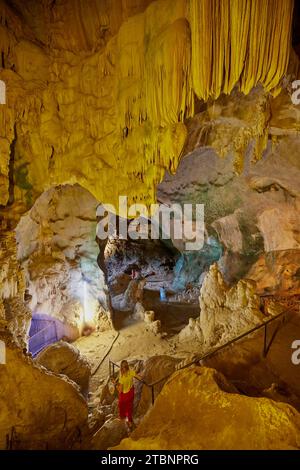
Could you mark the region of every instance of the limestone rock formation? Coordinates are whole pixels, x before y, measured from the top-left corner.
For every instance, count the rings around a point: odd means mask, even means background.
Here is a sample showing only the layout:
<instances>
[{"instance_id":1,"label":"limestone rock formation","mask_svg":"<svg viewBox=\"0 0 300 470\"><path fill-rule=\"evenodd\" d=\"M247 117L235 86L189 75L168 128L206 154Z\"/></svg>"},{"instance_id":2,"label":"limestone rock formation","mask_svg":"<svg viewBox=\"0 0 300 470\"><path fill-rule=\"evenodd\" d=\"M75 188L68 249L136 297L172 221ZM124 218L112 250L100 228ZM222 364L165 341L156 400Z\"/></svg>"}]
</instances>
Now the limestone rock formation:
<instances>
[{"instance_id":1,"label":"limestone rock formation","mask_svg":"<svg viewBox=\"0 0 300 470\"><path fill-rule=\"evenodd\" d=\"M299 144L299 121L297 109L292 102L289 92L285 90L275 98L268 97L261 87L256 87L246 97L235 91L229 97L222 97L199 112L189 123L188 136L182 158L175 175L166 174L164 180L158 187L158 199L166 204L191 202L204 204L205 225L208 235L217 238L224 251L209 258L206 248L202 253L190 253L191 259L184 269L187 275L191 265L195 274L199 263L205 272L207 262L211 263L219 259L219 265L227 282L232 283L244 277L253 279L258 282L257 288L259 293L277 292L293 294L299 291L298 269L300 266L298 257L299 251L299 187L300 171L298 154ZM263 157L258 161L254 135L264 133L263 129L268 129ZM236 175L235 164L238 154L243 155L243 167L241 173ZM221 153L225 158L218 158Z\"/></svg>"},{"instance_id":2,"label":"limestone rock formation","mask_svg":"<svg viewBox=\"0 0 300 470\"><path fill-rule=\"evenodd\" d=\"M21 348L27 349L29 328L30 328L31 312L24 302L25 288L25 274L20 264L17 259L17 250L15 236L14 232L7 230L2 230L0 236L0 262L1 266L0 277L0 319L1 323L0 330L8 330L13 336L16 343Z\"/></svg>"},{"instance_id":3,"label":"limestone rock formation","mask_svg":"<svg viewBox=\"0 0 300 470\"><path fill-rule=\"evenodd\" d=\"M197 367L191 367L177 372L168 380L153 406L143 420L129 438L123 440L115 449L119 450L144 449L182 449L186 450L191 449L253 449L300 449L300 414L290 405L275 402L267 398L256 398L239 395L233 386L227 381L223 375L212 369Z\"/></svg>"},{"instance_id":4,"label":"limestone rock formation","mask_svg":"<svg viewBox=\"0 0 300 470\"><path fill-rule=\"evenodd\" d=\"M56 374L62 374L67 376L71 380L78 384L83 395L83 396L87 397L89 387L89 383L91 375L91 366L85 357L81 355L78 349L74 346L63 341L61 341L48 346L39 353L35 359L35 362L43 366L48 370L53 372Z\"/></svg>"},{"instance_id":5,"label":"limestone rock formation","mask_svg":"<svg viewBox=\"0 0 300 470\"><path fill-rule=\"evenodd\" d=\"M139 373L147 384L152 384L158 382L154 388L154 398L158 395L162 389L165 382L163 379L174 372L179 361L178 359L165 355L160 355L151 357L144 362ZM142 386L139 390L138 395L138 401L136 411L137 416L140 417L144 416L152 404L152 392L150 388L146 386Z\"/></svg>"},{"instance_id":6,"label":"limestone rock formation","mask_svg":"<svg viewBox=\"0 0 300 470\"><path fill-rule=\"evenodd\" d=\"M118 307L121 310L133 311L135 307L136 303L141 303L143 299L143 290L146 282L144 279L140 280L136 279L132 279L129 283L124 295L121 295L120 300Z\"/></svg>"},{"instance_id":7,"label":"limestone rock formation","mask_svg":"<svg viewBox=\"0 0 300 470\"><path fill-rule=\"evenodd\" d=\"M137 302L134 307L133 315L133 319L143 321L145 317L145 309L142 304L143 303Z\"/></svg>"},{"instance_id":8,"label":"limestone rock formation","mask_svg":"<svg viewBox=\"0 0 300 470\"><path fill-rule=\"evenodd\" d=\"M149 324L151 324L155 319L155 315L154 311L146 311L144 315L144 321Z\"/></svg>"},{"instance_id":9,"label":"limestone rock formation","mask_svg":"<svg viewBox=\"0 0 300 470\"><path fill-rule=\"evenodd\" d=\"M91 450L106 450L110 447L119 444L121 440L125 438L128 434L125 422L117 418L106 421L106 423L96 432L91 441Z\"/></svg>"},{"instance_id":10,"label":"limestone rock formation","mask_svg":"<svg viewBox=\"0 0 300 470\"><path fill-rule=\"evenodd\" d=\"M202 284L200 297L201 317L191 321L179 338L199 342L199 349L219 344L263 320L256 293L277 292L288 295L299 292L299 177L299 109L291 100L291 82L299 76L299 59L292 51L293 0L240 1L220 0L89 0L40 1L0 0L0 85L6 96L0 96L0 337L6 340L8 362L0 368L0 447L27 448L68 448L78 445L81 430L87 428L87 406L75 383L41 367L25 355L31 313L54 316L75 330L77 335L111 327L110 304L107 294L105 259L117 309L152 317L141 310L145 280L129 279L130 262L139 261L143 277L152 270L164 277L168 250L158 243L121 245L130 251L122 257L111 240L100 254L95 237L97 202L114 204L118 213L118 196L127 195L129 203L201 203L205 205L205 233L203 250L185 254L182 239L173 244L181 252L176 264L174 288L178 290L195 283L195 293ZM299 448L299 418L292 410L269 400L241 397L219 376L195 368L196 372L180 372L169 383L143 424L137 445L162 448L184 446L190 429L194 430L189 446L275 448L280 438L285 448ZM43 355L43 363L57 372L68 372L86 394L88 367L83 361L78 375L68 357L78 359L71 346L51 346ZM100 449L115 445L124 435L124 425L112 419L94 436L93 447ZM190 422L184 421L186 390L195 401L190 408ZM154 367L173 371L172 360L158 360ZM158 320L144 324L158 334L161 325ZM170 433L164 413L174 416ZM94 432L103 419L102 413L89 430ZM250 422L248 433L239 432L245 421ZM113 412L116 400L112 397L108 412ZM151 430L147 421L153 414L155 418ZM149 381L157 376L150 366ZM19 250L16 256L15 226Z\"/></svg>"},{"instance_id":11,"label":"limestone rock formation","mask_svg":"<svg viewBox=\"0 0 300 470\"><path fill-rule=\"evenodd\" d=\"M205 343L204 342L203 337L203 333L200 324L200 318L190 318L189 321L188 325L187 325L180 331L179 336L179 340L180 342L193 341L198 342L201 344Z\"/></svg>"},{"instance_id":12,"label":"limestone rock formation","mask_svg":"<svg viewBox=\"0 0 300 470\"><path fill-rule=\"evenodd\" d=\"M70 325L77 328L79 335L82 331L85 325L92 325L96 327L108 326L101 319L107 308L106 296L107 292L104 277L97 263L99 249L95 240L96 234L96 208L98 203L92 195L78 185L67 185L51 189L44 193L36 202L34 206L20 221L16 230L18 245L18 260L22 265L26 274L26 281L31 299L29 306L33 313L43 314L53 316Z\"/></svg>"},{"instance_id":13,"label":"limestone rock formation","mask_svg":"<svg viewBox=\"0 0 300 470\"><path fill-rule=\"evenodd\" d=\"M235 285L231 287L227 286L218 268L217 264L212 264L210 269L203 282L200 293L200 316L197 320L192 319L179 335L180 340L189 340L194 339L203 342L203 346L208 347L223 344L267 319L260 309L260 299L256 293L256 287L254 281L241 280Z\"/></svg>"},{"instance_id":14,"label":"limestone rock formation","mask_svg":"<svg viewBox=\"0 0 300 470\"><path fill-rule=\"evenodd\" d=\"M262 322L265 318L260 309L260 300L255 291L255 283L247 280L241 280L234 286L228 288L224 282L216 264L213 264L203 283L200 294L200 326L203 333L204 341L207 345L221 344Z\"/></svg>"},{"instance_id":15,"label":"limestone rock formation","mask_svg":"<svg viewBox=\"0 0 300 470\"><path fill-rule=\"evenodd\" d=\"M75 443L79 444L78 428L86 426L88 414L87 405L83 397L79 392L79 387L65 377L59 376L37 365L16 346L10 335L1 335L1 339L6 343L6 364L0 366L0 379L1 383L0 396L0 448L4 449L8 447L14 449L70 449Z\"/></svg>"},{"instance_id":16,"label":"limestone rock formation","mask_svg":"<svg viewBox=\"0 0 300 470\"><path fill-rule=\"evenodd\" d=\"M161 321L159 320L154 320L154 321L150 323L147 327L154 335L157 335L161 333Z\"/></svg>"},{"instance_id":17,"label":"limestone rock formation","mask_svg":"<svg viewBox=\"0 0 300 470\"><path fill-rule=\"evenodd\" d=\"M257 292L261 294L266 293L274 293L284 295L292 295L300 293L300 250L282 250L284 251L273 252L262 254L252 266L247 274L247 277L255 281L257 286Z\"/></svg>"},{"instance_id":18,"label":"limestone rock formation","mask_svg":"<svg viewBox=\"0 0 300 470\"><path fill-rule=\"evenodd\" d=\"M291 26L293 6L292 0L266 2L261 9L256 3L223 1L222 9L218 9L218 0L213 0L214 8L210 3L193 0L145 0L114 3L91 1L87 7L83 1L57 3L44 5L16 0L13 9L7 1L1 1L1 23L0 38L3 69L0 77L7 85L7 105L0 108L0 145L3 162L1 169L1 203L5 205L9 197L9 166L12 146L14 150L15 198L29 208L38 195L51 185L77 182L92 192L97 199L115 203L119 194L127 194L130 199L150 202L155 199L155 186L162 179L165 169L175 170L187 135L186 120L195 113L195 98L205 101L231 92L236 85L246 94L258 83L262 83L266 90L276 94L289 63ZM254 136L258 150L264 149L265 131L261 125ZM244 137L237 133L235 143L241 149L244 145ZM256 37L261 37L261 49L257 48ZM238 47L239 55L232 54ZM111 183L118 180L117 188Z\"/></svg>"}]
</instances>

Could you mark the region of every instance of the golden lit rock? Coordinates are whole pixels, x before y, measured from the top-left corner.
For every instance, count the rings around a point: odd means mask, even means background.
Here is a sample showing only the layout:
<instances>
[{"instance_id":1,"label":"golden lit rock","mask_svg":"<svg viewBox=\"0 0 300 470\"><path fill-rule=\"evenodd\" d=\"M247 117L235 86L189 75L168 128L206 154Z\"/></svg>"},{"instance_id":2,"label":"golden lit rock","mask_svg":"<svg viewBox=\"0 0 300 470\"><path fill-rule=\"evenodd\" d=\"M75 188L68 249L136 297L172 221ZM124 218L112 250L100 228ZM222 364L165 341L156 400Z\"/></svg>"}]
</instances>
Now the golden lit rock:
<instances>
[{"instance_id":1,"label":"golden lit rock","mask_svg":"<svg viewBox=\"0 0 300 470\"><path fill-rule=\"evenodd\" d=\"M194 94L206 101L210 98L216 99L221 93L230 93L237 84L246 95L256 84L261 83L268 92L277 90L288 66L292 1L256 2L241 1L232 3L224 0L217 9L218 2L186 0L143 1L138 6L133 2L115 2L111 9L106 3L90 2L88 8L84 7L84 21L79 20L84 5L79 0L74 4L54 5L51 12L32 2L16 5L24 14L26 27L15 13L2 1L1 18L5 19L7 26L1 26L0 41L5 67L12 69L0 71L0 76L7 84L7 106L0 108L1 200L4 205L8 199L8 171L11 146L16 138L14 162L14 197L29 207L39 193L55 184L78 182L90 191L97 199L115 203L119 194L127 194L130 201L153 202L155 198L155 186L161 180L166 169L175 172L187 134L185 121L194 114ZM265 145L263 128L259 133L263 141L258 143L258 157ZM69 22L66 30L62 19Z\"/></svg>"},{"instance_id":2,"label":"golden lit rock","mask_svg":"<svg viewBox=\"0 0 300 470\"><path fill-rule=\"evenodd\" d=\"M167 382L150 410L141 423L128 439L124 439L114 450L132 450L143 449L152 450L183 449L188 450L231 449L240 450L250 449L254 450L296 449L300 447L300 414L292 406L281 403L277 403L267 398L256 398L239 395L233 386L227 381L223 375L212 369L196 367L192 367L175 373Z\"/></svg>"}]
</instances>

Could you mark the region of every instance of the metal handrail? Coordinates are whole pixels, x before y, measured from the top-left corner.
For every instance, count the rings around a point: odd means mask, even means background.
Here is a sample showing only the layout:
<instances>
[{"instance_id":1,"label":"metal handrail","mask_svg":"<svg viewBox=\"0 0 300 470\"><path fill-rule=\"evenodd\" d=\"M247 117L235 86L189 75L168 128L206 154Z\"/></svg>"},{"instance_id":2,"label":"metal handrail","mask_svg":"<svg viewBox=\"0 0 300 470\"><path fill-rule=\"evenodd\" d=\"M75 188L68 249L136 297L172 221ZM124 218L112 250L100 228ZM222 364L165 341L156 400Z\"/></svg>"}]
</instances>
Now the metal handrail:
<instances>
[{"instance_id":1,"label":"metal handrail","mask_svg":"<svg viewBox=\"0 0 300 470\"><path fill-rule=\"evenodd\" d=\"M206 353L203 355L184 365L176 370L180 370L186 368L203 360L211 357L221 350L222 350L234 343L245 337L262 328L266 329L265 330L264 339L264 345L263 354L265 358L275 337L274 334L268 346L267 345L267 328L268 324L276 320L280 317L286 314L291 312L291 309L288 309L269 319L236 337ZM153 387L159 383L163 380L165 380L171 376L175 372L172 372L163 378L151 384Z\"/></svg>"},{"instance_id":2,"label":"metal handrail","mask_svg":"<svg viewBox=\"0 0 300 470\"><path fill-rule=\"evenodd\" d=\"M273 316L262 323L258 325L227 342L219 346L188 363L178 368L177 370L181 370L190 366L198 363L203 360L211 357L220 351L224 349L234 343L260 329L264 328L264 343L263 354L265 358L278 330L278 327L273 334L269 344L267 344L267 327L270 323L287 314L293 312L292 307L285 310L274 316ZM172 376L174 372L172 372L160 379L154 382L149 384L142 380L137 378L137 380L141 381L145 385L151 389L152 401L152 405L154 402L154 387L158 384ZM120 366L109 359L109 373L111 378L111 363L113 367L112 371L114 376L114 368L116 365L119 369Z\"/></svg>"}]
</instances>

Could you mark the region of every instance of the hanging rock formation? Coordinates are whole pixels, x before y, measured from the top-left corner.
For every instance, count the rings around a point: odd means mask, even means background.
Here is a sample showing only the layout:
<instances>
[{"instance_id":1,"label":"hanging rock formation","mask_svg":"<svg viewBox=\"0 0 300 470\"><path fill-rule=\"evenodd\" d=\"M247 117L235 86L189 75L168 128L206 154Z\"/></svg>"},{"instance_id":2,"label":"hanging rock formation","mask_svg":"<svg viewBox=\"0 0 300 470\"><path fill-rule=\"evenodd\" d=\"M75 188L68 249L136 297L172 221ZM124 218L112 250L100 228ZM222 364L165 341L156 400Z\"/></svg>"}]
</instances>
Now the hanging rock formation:
<instances>
[{"instance_id":1,"label":"hanging rock formation","mask_svg":"<svg viewBox=\"0 0 300 470\"><path fill-rule=\"evenodd\" d=\"M290 54L290 36L293 4L292 0L259 2L232 2L224 0L219 8L219 1L169 0L126 2L116 1L113 6L106 2L90 1L88 7L81 1L50 4L15 1L13 9L3 0L0 11L1 19L0 39L3 68L0 77L7 85L7 105L0 107L1 151L3 163L1 167L1 204L7 204L10 189L8 179L10 160L13 158L14 198L29 208L37 196L52 185L77 182L89 190L97 199L115 203L119 194L127 194L130 201L151 202L155 200L155 186L162 179L165 169L175 170L187 136L186 120L194 115L196 102L200 100L217 99L221 93L229 94L237 84L246 95L260 82L268 92L279 93L281 80L287 70ZM262 122L256 133L257 144L262 149L265 132Z\"/></svg>"}]
</instances>

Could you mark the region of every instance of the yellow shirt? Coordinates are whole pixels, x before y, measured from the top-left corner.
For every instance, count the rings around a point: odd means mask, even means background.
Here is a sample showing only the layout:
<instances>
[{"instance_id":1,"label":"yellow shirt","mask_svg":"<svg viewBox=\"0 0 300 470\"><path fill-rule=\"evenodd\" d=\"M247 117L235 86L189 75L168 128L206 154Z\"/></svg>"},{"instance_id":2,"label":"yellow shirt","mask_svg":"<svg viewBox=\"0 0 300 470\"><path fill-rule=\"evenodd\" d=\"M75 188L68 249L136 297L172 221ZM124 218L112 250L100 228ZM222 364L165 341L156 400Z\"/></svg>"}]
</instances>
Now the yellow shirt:
<instances>
[{"instance_id":1,"label":"yellow shirt","mask_svg":"<svg viewBox=\"0 0 300 470\"><path fill-rule=\"evenodd\" d=\"M131 369L129 369L129 371L125 373L127 374L122 374L120 373L118 381L122 386L122 392L125 393L129 392L130 390L133 386L133 378L137 375L135 371Z\"/></svg>"}]
</instances>

